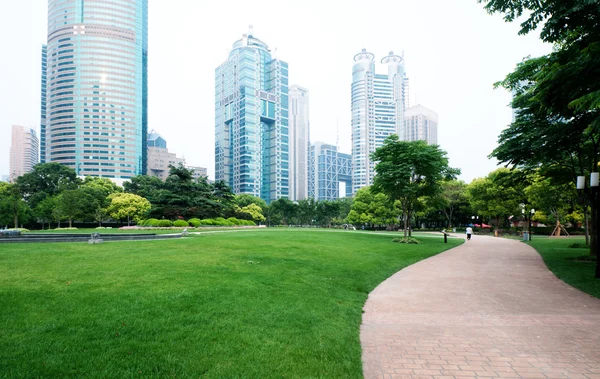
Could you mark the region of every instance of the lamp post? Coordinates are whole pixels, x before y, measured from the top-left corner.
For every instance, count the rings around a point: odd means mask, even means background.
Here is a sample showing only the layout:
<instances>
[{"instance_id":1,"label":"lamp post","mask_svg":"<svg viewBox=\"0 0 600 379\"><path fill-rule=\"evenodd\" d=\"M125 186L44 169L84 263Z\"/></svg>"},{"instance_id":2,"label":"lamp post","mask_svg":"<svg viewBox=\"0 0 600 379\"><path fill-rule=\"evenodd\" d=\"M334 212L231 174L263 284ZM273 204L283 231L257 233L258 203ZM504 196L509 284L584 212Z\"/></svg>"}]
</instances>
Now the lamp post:
<instances>
[{"instance_id":1,"label":"lamp post","mask_svg":"<svg viewBox=\"0 0 600 379\"><path fill-rule=\"evenodd\" d=\"M599 209L598 208L598 190L600 178L600 172L592 172L590 175L590 190L592 209L592 227L593 237L590 244L592 254L596 256L596 266L595 277L600 279L600 261L598 252L598 248L600 239L600 229L598 226L599 217L598 216ZM576 186L577 190L585 190L585 176L578 176L577 179Z\"/></svg>"},{"instance_id":2,"label":"lamp post","mask_svg":"<svg viewBox=\"0 0 600 379\"><path fill-rule=\"evenodd\" d=\"M532 239L531 231L532 223L532 216L534 215L535 211L535 209L531 208L526 215L525 208L526 208L524 204L521 206L523 206L522 211L523 217L525 217L528 222L528 237L527 235L528 241L531 241Z\"/></svg>"}]
</instances>

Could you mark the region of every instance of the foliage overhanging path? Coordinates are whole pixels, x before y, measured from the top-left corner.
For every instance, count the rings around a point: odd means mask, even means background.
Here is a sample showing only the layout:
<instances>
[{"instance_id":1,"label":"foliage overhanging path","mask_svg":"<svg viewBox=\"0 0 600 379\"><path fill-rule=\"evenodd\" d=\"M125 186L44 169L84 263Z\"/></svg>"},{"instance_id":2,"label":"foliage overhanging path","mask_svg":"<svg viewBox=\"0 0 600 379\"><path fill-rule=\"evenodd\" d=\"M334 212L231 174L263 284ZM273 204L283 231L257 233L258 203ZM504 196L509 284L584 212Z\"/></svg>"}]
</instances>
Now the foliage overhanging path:
<instances>
[{"instance_id":1,"label":"foliage overhanging path","mask_svg":"<svg viewBox=\"0 0 600 379\"><path fill-rule=\"evenodd\" d=\"M530 247L518 241L488 237L477 236L458 247L406 268L379 285L369 296L364 309L361 337L364 378L381 378L393 372L407 378L468 376L479 377L511 375L519 378L534 374L544 377L579 377L586 373L592 376L600 365L599 349L600 331L596 326L600 323L600 301L573 288L556 278L546 267L538 253Z\"/></svg>"}]
</instances>

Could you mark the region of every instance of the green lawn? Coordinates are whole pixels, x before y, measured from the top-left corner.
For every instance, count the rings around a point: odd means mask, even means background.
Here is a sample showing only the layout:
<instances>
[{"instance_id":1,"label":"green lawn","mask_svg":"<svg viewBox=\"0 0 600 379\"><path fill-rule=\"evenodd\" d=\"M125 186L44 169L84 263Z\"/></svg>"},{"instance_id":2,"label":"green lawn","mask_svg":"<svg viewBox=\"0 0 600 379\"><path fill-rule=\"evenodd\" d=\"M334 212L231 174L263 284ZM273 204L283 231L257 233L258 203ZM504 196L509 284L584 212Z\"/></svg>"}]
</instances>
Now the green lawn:
<instances>
[{"instance_id":1,"label":"green lawn","mask_svg":"<svg viewBox=\"0 0 600 379\"><path fill-rule=\"evenodd\" d=\"M423 238L421 246L392 243L392 234L269 229L208 234L177 240L105 243L98 245L71 243L0 245L0 377L161 377L253 378L282 377L309 378L358 378L362 376L359 330L362 308L369 292L387 277L406 266L464 242L459 239Z\"/></svg>"},{"instance_id":2,"label":"green lawn","mask_svg":"<svg viewBox=\"0 0 600 379\"><path fill-rule=\"evenodd\" d=\"M51 230L30 230L29 233L38 234L61 234L65 233L70 234L89 234L93 233L108 234L143 234L147 233L164 234L174 234L183 232L183 228L163 229L156 228L140 229L124 229L114 228L106 229L84 228L68 230L65 229L61 230L49 229ZM192 227L188 227L188 232L220 230L228 230L237 229L234 227L204 227L196 229Z\"/></svg>"},{"instance_id":3,"label":"green lawn","mask_svg":"<svg viewBox=\"0 0 600 379\"><path fill-rule=\"evenodd\" d=\"M600 298L600 280L594 277L596 263L583 260L576 258L589 256L589 248L573 248L569 246L575 243L584 244L586 239L580 237L560 238L534 237L530 243L540 254L549 269L559 278L574 287L596 297Z\"/></svg>"}]
</instances>

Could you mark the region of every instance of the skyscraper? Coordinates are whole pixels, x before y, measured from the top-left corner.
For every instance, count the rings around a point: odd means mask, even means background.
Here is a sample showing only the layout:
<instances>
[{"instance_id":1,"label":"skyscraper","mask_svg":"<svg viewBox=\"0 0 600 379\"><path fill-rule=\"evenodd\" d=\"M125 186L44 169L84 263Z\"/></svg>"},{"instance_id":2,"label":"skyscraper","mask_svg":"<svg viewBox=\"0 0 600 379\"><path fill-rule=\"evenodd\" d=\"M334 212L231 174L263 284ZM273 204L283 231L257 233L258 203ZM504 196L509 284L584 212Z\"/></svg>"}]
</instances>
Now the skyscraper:
<instances>
[{"instance_id":1,"label":"skyscraper","mask_svg":"<svg viewBox=\"0 0 600 379\"><path fill-rule=\"evenodd\" d=\"M408 81L405 74L403 58L391 52L381 60L381 64L387 65L387 74L377 74L375 67L375 55L363 49L361 53L356 54L354 58L353 74L351 91L352 127L352 142L353 194L362 187L372 185L374 176L374 165L369 156L377 148L383 145L383 141L392 134L397 134L403 140L403 112L407 102L408 90Z\"/></svg>"},{"instance_id":2,"label":"skyscraper","mask_svg":"<svg viewBox=\"0 0 600 379\"><path fill-rule=\"evenodd\" d=\"M12 125L12 131L10 153L10 180L13 181L20 176L31 171L35 165L39 162L38 158L39 142L38 138L34 129L26 128L22 126Z\"/></svg>"},{"instance_id":3,"label":"skyscraper","mask_svg":"<svg viewBox=\"0 0 600 379\"><path fill-rule=\"evenodd\" d=\"M45 164L46 160L45 152L46 154L46 111L47 89L47 78L46 74L47 66L47 46L43 44L42 49L41 78L41 96L40 119L40 162Z\"/></svg>"},{"instance_id":4,"label":"skyscraper","mask_svg":"<svg viewBox=\"0 0 600 379\"><path fill-rule=\"evenodd\" d=\"M309 169L308 192L309 197L319 201L326 200L335 200L341 197L348 197L352 196L352 162L351 155L338 152L337 147L333 145L320 142L316 142L310 144L309 161ZM340 194L340 183L344 183L345 187L345 193Z\"/></svg>"},{"instance_id":5,"label":"skyscraper","mask_svg":"<svg viewBox=\"0 0 600 379\"><path fill-rule=\"evenodd\" d=\"M71 167L81 176L99 176L117 179L127 179L146 172L147 151L146 147L147 125L148 0L48 0L47 78L45 102L47 107L45 125L42 121L43 156L47 162L57 162Z\"/></svg>"},{"instance_id":6,"label":"skyscraper","mask_svg":"<svg viewBox=\"0 0 600 379\"><path fill-rule=\"evenodd\" d=\"M289 172L290 186L290 198L295 201L306 199L308 195L308 156L309 142L309 97L308 90L296 85L291 85L289 91L289 110L290 114L289 123L289 146L290 168Z\"/></svg>"},{"instance_id":7,"label":"skyscraper","mask_svg":"<svg viewBox=\"0 0 600 379\"><path fill-rule=\"evenodd\" d=\"M288 114L288 64L271 56L269 46L254 36L251 27L250 32L235 42L227 60L215 70L215 178L226 182L236 194L250 194L261 198L268 203L279 198L290 196L289 173L290 168Z\"/></svg>"},{"instance_id":8,"label":"skyscraper","mask_svg":"<svg viewBox=\"0 0 600 379\"><path fill-rule=\"evenodd\" d=\"M421 105L417 105L406 109L404 116L404 136L406 141L410 141L423 140L432 145L437 145L438 114L437 113Z\"/></svg>"}]
</instances>

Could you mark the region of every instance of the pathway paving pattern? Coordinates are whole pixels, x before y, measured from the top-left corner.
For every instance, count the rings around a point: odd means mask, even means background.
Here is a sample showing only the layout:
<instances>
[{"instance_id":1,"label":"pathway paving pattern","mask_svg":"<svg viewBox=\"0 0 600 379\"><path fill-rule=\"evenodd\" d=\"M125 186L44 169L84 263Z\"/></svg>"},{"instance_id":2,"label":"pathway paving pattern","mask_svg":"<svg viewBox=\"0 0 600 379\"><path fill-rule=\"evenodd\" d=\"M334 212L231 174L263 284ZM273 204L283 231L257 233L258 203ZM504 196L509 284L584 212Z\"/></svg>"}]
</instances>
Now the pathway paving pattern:
<instances>
[{"instance_id":1,"label":"pathway paving pattern","mask_svg":"<svg viewBox=\"0 0 600 379\"><path fill-rule=\"evenodd\" d=\"M381 284L371 293L365 305L360 335L363 352L363 368L365 378L457 379L476 378L549 378L600 379L600 301L560 281L548 270L537 252L520 241L489 237L474 236L472 240L458 247L404 269Z\"/></svg>"}]
</instances>

